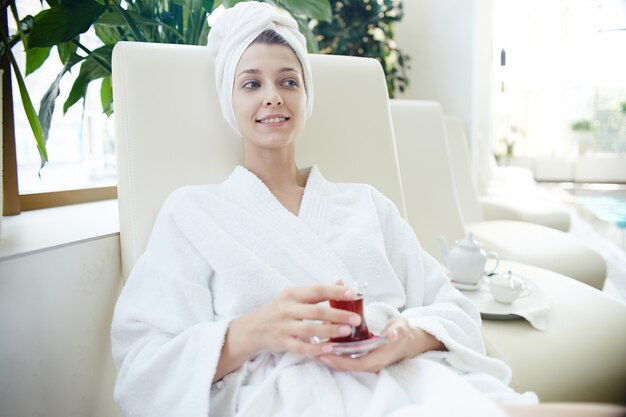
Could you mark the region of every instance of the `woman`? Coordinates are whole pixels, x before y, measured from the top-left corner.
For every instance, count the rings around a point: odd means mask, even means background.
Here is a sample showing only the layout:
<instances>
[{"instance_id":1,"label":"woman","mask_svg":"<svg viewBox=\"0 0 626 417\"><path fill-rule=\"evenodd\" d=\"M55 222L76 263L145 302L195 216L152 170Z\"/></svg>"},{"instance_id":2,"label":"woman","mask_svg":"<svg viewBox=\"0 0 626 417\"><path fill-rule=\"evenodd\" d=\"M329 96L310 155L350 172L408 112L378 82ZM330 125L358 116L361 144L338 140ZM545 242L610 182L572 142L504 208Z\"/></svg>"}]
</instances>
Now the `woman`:
<instances>
[{"instance_id":1,"label":"woman","mask_svg":"<svg viewBox=\"0 0 626 417\"><path fill-rule=\"evenodd\" d=\"M295 161L295 144L312 109L313 87L305 42L294 21L264 3L243 2L226 11L209 33L208 49L216 55L216 80L224 117L244 139L245 159L222 184L186 187L174 192L163 205L146 250L132 273L117 304L113 324L113 352L119 371L115 394L119 405L127 415L202 416L384 416L425 415L502 416L501 404L536 404L534 393L519 395L506 386L510 372L504 363L485 357L481 338L479 316L473 305L449 284L441 267L420 246L408 224L403 221L393 203L373 188L363 184L337 184L327 181L316 167L297 169ZM336 355L331 343L314 343L310 340L345 336L362 320L357 314L328 307L327 300L354 300L353 282L368 282L366 321L373 333L385 335L388 343L358 358Z\"/></svg>"}]
</instances>

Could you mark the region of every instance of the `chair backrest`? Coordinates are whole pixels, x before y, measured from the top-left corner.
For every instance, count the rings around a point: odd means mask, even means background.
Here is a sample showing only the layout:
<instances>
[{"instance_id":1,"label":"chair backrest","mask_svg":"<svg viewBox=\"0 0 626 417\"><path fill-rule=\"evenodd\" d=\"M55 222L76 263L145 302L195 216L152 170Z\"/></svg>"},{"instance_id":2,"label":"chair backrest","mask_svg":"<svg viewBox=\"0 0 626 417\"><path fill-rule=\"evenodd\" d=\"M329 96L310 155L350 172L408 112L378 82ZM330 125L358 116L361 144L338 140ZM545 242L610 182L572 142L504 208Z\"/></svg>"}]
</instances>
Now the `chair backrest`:
<instances>
[{"instance_id":1,"label":"chair backrest","mask_svg":"<svg viewBox=\"0 0 626 417\"><path fill-rule=\"evenodd\" d=\"M471 167L471 160L467 137L465 133L464 123L461 118L450 116L445 116L446 130L447 134L448 148L450 152L450 161L458 199L463 221L466 224L483 221L483 216Z\"/></svg>"},{"instance_id":2,"label":"chair backrest","mask_svg":"<svg viewBox=\"0 0 626 417\"><path fill-rule=\"evenodd\" d=\"M204 47L158 44L119 42L113 51L113 89L115 100L116 135L118 144L118 191L123 275L127 277L137 259L144 250L160 206L164 200L174 189L187 184L214 183L224 180L237 164L243 161L243 142L231 131L221 114L214 81L214 63ZM374 59L321 55L311 55L315 90L315 107L305 131L296 144L298 166L318 165L325 177L332 181L369 183L393 200L403 215L405 211L393 136L385 78L379 63Z\"/></svg>"},{"instance_id":3,"label":"chair backrest","mask_svg":"<svg viewBox=\"0 0 626 417\"><path fill-rule=\"evenodd\" d=\"M491 180L497 167L497 162L493 153L491 142L488 137L480 136L474 142L476 145L476 152L475 159L476 163L475 168L475 173L478 195L486 195Z\"/></svg>"},{"instance_id":4,"label":"chair backrest","mask_svg":"<svg viewBox=\"0 0 626 417\"><path fill-rule=\"evenodd\" d=\"M391 103L392 117L407 211L407 218L425 250L438 259L442 258L437 236L442 235L446 238L449 244L464 236L464 228L458 204L448 155L444 117L441 106L435 102L393 99Z\"/></svg>"}]
</instances>

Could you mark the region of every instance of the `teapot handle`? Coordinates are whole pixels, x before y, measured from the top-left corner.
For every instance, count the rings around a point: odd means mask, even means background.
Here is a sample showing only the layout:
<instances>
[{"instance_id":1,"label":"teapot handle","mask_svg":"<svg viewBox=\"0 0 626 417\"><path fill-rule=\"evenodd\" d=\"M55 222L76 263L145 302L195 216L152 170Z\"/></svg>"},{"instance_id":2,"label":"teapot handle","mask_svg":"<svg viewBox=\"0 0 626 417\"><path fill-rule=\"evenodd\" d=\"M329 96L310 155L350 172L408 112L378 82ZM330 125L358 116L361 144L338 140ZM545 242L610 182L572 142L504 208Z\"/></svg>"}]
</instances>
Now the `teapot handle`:
<instances>
[{"instance_id":1,"label":"teapot handle","mask_svg":"<svg viewBox=\"0 0 626 417\"><path fill-rule=\"evenodd\" d=\"M499 257L496 252L492 251L490 251L486 254L487 258L491 258L495 260L496 261L494 267L489 271L484 273L487 275L493 274L496 270L498 268L499 262Z\"/></svg>"}]
</instances>

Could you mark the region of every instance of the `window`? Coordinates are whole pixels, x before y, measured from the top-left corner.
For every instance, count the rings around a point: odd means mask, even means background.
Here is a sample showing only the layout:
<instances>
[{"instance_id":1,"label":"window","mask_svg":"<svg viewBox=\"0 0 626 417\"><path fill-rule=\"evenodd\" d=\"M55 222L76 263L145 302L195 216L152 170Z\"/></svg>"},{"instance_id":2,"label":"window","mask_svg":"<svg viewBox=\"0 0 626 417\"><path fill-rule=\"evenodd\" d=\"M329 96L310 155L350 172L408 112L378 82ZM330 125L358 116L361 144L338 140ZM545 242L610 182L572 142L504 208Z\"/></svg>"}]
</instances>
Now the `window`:
<instances>
[{"instance_id":1,"label":"window","mask_svg":"<svg viewBox=\"0 0 626 417\"><path fill-rule=\"evenodd\" d=\"M502 47L506 52L506 65L501 67L499 58L495 64L497 86L494 90L494 138L500 154L513 151L518 156L549 156L571 159L581 156L626 155L626 56L623 52L626 46L626 3L622 0L568 0L549 2L539 0L507 1L494 2L494 44L499 55Z\"/></svg>"},{"instance_id":2,"label":"window","mask_svg":"<svg viewBox=\"0 0 626 417\"><path fill-rule=\"evenodd\" d=\"M40 159L35 140L24 111L15 76L12 71L12 89L14 136L17 182L19 192L15 195L22 210L110 198L115 198L116 168L114 130L113 119L103 114L100 99L100 81L90 83L85 102L79 101L63 115L63 104L67 98L80 68L77 64L70 74L65 75L60 85L60 94L57 99L47 144L49 163L40 170ZM43 65L25 78L32 102L37 110L41 99L62 68L56 48L52 48L50 55ZM39 0L22 0L17 3L20 19L30 14L35 15L43 9ZM81 43L91 50L103 44L91 29L81 36ZM18 44L12 50L25 77L25 53L22 45ZM16 24L11 15L8 22L9 33L15 33Z\"/></svg>"}]
</instances>

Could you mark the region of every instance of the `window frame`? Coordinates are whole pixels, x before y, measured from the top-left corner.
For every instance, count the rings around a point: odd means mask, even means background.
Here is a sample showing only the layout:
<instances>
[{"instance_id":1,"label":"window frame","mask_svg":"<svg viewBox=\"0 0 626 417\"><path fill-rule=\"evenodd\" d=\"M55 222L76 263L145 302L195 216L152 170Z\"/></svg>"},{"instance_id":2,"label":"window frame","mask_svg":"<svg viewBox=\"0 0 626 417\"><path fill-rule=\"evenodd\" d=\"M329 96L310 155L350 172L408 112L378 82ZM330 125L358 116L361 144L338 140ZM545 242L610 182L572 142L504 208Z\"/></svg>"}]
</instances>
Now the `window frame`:
<instances>
[{"instance_id":1,"label":"window frame","mask_svg":"<svg viewBox=\"0 0 626 417\"><path fill-rule=\"evenodd\" d=\"M15 125L13 115L13 92L11 75L12 71L8 56L4 55L0 61L0 67L2 71L2 159L2 192L3 199L1 212L3 216L19 215L22 211L33 210L106 200L111 200L117 198L117 186L88 188L29 194L20 194L18 182L17 157L15 145ZM8 33L8 19L6 13L0 21L3 28Z\"/></svg>"},{"instance_id":2,"label":"window frame","mask_svg":"<svg viewBox=\"0 0 626 417\"><path fill-rule=\"evenodd\" d=\"M2 141L3 151L2 178L3 196L2 215L18 215L23 211L40 209L75 204L113 199L117 198L117 186L89 188L29 194L20 194L19 192L14 123L11 69L8 57L6 55L1 58L0 67L2 71ZM6 15L2 23L6 29Z\"/></svg>"}]
</instances>

